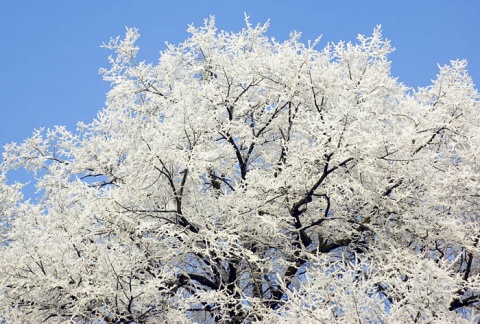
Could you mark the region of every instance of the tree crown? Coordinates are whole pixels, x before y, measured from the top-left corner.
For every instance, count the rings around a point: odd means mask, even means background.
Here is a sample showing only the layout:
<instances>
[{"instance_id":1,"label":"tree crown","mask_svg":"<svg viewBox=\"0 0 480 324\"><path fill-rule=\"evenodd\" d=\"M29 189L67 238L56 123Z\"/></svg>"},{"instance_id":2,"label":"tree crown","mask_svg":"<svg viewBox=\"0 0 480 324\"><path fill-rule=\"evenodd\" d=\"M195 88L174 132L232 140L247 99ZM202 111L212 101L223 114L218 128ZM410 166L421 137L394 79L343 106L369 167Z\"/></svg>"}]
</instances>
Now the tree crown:
<instances>
[{"instance_id":1,"label":"tree crown","mask_svg":"<svg viewBox=\"0 0 480 324\"><path fill-rule=\"evenodd\" d=\"M115 38L103 46L115 52L109 59L111 67L100 71L111 85L106 104L92 123L79 123L77 133L61 127L37 131L26 142L6 144L2 167L0 207L4 246L0 254L0 306L2 317L14 321L92 321L150 323L161 321L208 322L374 321L412 321L478 320L479 296L479 171L480 133L479 96L466 69L466 61L454 61L442 67L433 85L413 91L390 75L390 42L382 38L380 27L375 28L371 37L359 36L356 44L339 42L317 51L318 41L302 44L298 32L282 43L265 36L268 24L254 26L248 22L239 33L218 32L212 17L201 27L189 26L190 38L178 45L169 45L156 64L136 61L138 30L128 28L124 39ZM22 201L19 185L6 185L6 172L20 167L35 173L40 199Z\"/></svg>"}]
</instances>

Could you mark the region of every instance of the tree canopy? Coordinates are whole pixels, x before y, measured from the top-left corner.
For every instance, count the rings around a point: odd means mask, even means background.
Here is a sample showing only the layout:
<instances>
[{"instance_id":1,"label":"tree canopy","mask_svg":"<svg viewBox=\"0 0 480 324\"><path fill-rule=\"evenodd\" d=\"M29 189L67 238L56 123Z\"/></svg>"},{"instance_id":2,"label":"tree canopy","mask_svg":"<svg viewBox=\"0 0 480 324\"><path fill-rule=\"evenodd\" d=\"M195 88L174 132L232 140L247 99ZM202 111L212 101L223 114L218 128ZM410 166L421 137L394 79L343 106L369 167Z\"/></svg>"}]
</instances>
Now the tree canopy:
<instances>
[{"instance_id":1,"label":"tree canopy","mask_svg":"<svg viewBox=\"0 0 480 324\"><path fill-rule=\"evenodd\" d=\"M112 84L106 103L96 119L72 132L62 127L36 131L29 140L5 145L0 180L0 208L2 243L0 254L0 315L8 322L135 323L187 322L220 323L372 322L466 322L479 320L480 266L479 231L480 209L480 98L466 69L466 60L439 67L437 78L427 87L412 90L391 75L388 54L394 51L377 26L371 36L358 36L358 42L330 44L319 50L318 41L302 43L298 32L281 42L266 36L268 24L254 26L249 23L237 34L217 30L212 17L201 27L189 26L190 38L178 45L168 45L156 64L136 61L138 30L128 28L124 39L114 38L104 46L114 51L110 68L101 70L106 81ZM9 171L20 167L34 174L37 196L28 200L21 197L22 184L7 181Z\"/></svg>"}]
</instances>

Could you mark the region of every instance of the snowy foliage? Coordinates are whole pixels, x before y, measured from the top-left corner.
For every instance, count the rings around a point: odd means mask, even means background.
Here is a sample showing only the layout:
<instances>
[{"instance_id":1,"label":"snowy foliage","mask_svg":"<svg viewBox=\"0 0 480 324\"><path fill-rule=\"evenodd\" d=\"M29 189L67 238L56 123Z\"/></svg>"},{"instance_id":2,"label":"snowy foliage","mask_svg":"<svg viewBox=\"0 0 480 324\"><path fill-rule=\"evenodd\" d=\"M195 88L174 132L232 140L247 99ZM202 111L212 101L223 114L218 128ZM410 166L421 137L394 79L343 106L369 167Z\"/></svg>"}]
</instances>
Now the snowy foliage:
<instances>
[{"instance_id":1,"label":"snowy foliage","mask_svg":"<svg viewBox=\"0 0 480 324\"><path fill-rule=\"evenodd\" d=\"M138 30L128 28L125 39L112 39L105 47L114 51L110 68L100 71L112 86L105 107L93 122L79 125L75 133L61 127L37 131L22 144L6 144L1 167L0 200L2 245L0 252L0 315L9 323L59 322L82 323L201 323L394 322L474 322L480 320L480 225L480 100L463 61L452 61L449 66L442 66L433 85L413 91L391 76L388 55L393 50L377 26L371 37L359 36L356 44L339 42L317 50L317 42L301 43L298 32L282 43L264 36L269 25L247 26L238 33L219 32L212 17L201 27L189 27L191 37L179 45L168 45L156 65L136 61ZM8 171L21 167L36 176L37 199L23 200L20 184L8 185Z\"/></svg>"}]
</instances>

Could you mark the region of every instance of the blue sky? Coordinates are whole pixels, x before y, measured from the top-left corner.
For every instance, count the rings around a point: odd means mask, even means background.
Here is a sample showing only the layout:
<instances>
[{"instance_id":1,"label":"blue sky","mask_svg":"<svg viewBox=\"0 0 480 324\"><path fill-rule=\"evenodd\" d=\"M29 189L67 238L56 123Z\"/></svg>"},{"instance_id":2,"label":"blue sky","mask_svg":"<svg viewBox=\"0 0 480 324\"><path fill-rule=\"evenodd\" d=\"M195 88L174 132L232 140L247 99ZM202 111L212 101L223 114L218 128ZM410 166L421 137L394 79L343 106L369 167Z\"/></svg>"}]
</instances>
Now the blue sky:
<instances>
[{"instance_id":1,"label":"blue sky","mask_svg":"<svg viewBox=\"0 0 480 324\"><path fill-rule=\"evenodd\" d=\"M329 42L355 40L356 34L370 34L378 23L382 25L384 35L397 50L391 55L393 75L410 87L427 86L437 73L437 63L446 64L451 59L468 59L470 74L478 86L480 79L480 0L432 0L372 1L344 0L288 1L284 0L204 1L62 0L0 0L0 145L15 141L21 141L31 135L34 128L64 125L73 130L78 121L90 122L103 106L109 86L98 74L98 68L108 66L107 58L110 53L99 46L111 37L124 34L126 26L139 28L142 36L138 43L141 49L140 58L156 62L165 42L177 43L189 36L185 30L189 24L201 25L207 16L216 15L218 28L238 32L244 25L244 11L248 14L252 23L262 23L269 19L271 24L268 35L284 40L292 30L302 31L304 42L323 34L319 49Z\"/></svg>"}]
</instances>

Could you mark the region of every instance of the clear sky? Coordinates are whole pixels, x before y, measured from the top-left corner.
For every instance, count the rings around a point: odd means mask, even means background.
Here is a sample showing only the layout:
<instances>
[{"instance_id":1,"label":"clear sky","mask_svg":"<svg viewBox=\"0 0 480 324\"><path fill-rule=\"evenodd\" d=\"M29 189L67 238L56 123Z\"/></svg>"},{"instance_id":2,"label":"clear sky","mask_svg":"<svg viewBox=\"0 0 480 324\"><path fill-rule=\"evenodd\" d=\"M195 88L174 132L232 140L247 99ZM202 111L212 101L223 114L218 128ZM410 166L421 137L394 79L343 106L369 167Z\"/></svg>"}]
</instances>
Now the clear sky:
<instances>
[{"instance_id":1,"label":"clear sky","mask_svg":"<svg viewBox=\"0 0 480 324\"><path fill-rule=\"evenodd\" d=\"M139 42L141 59L156 62L165 42L177 43L189 36L185 30L189 24L201 25L207 16L215 15L219 29L238 32L244 25L244 11L248 14L252 23L263 23L269 18L271 25L268 35L281 40L287 38L290 31L295 30L303 32L302 40L306 42L323 34L319 49L329 42L355 40L356 34L370 34L378 23L382 25L384 36L391 40L396 52L391 55L393 75L410 87L426 86L437 74L437 63L446 64L451 59L468 59L469 71L477 86L480 82L480 0L385 0L381 1L355 0L311 0L307 1L265 0L222 1L218 0L191 1L175 0L170 1L128 0L0 0L0 145L15 141L21 141L31 135L34 128L64 125L73 130L78 121L90 122L103 106L109 86L98 74L98 68L108 66L107 58L110 53L99 46L111 37L124 34L126 26L139 28L141 35Z\"/></svg>"}]
</instances>

